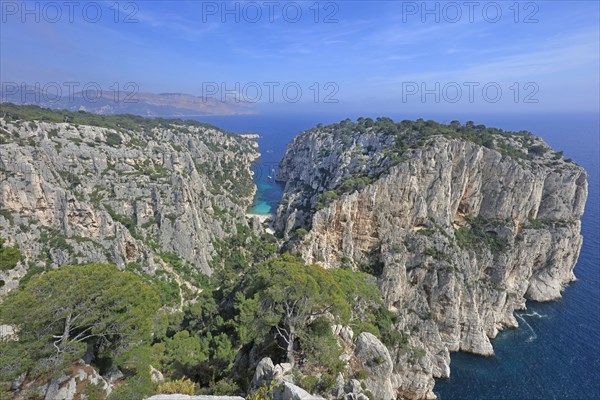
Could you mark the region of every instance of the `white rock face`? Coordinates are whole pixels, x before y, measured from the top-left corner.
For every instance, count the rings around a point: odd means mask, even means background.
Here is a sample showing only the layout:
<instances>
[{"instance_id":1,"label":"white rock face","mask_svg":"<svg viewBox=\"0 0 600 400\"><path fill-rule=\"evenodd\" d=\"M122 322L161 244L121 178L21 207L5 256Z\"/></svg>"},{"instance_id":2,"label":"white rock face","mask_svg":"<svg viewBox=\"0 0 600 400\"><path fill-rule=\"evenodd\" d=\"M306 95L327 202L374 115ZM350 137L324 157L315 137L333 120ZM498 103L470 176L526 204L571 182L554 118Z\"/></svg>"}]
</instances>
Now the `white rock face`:
<instances>
[{"instance_id":1,"label":"white rock face","mask_svg":"<svg viewBox=\"0 0 600 400\"><path fill-rule=\"evenodd\" d=\"M387 348L377 337L372 334L367 332L362 332L357 338L355 345L355 354L357 358L361 363L363 368L369 373L368 378L364 381L366 389L370 391L376 399L388 400L392 400L396 398L395 391L391 380L394 364Z\"/></svg>"},{"instance_id":2,"label":"white rock face","mask_svg":"<svg viewBox=\"0 0 600 400\"><path fill-rule=\"evenodd\" d=\"M276 389L273 396L274 400L324 400L324 398L320 396L316 396L309 393L303 389L289 382L286 381L281 384L283 388L279 389Z\"/></svg>"},{"instance_id":3,"label":"white rock face","mask_svg":"<svg viewBox=\"0 0 600 400\"><path fill-rule=\"evenodd\" d=\"M41 386L37 386L40 382L29 382L24 384L25 379L24 375L18 378L14 383L12 390L16 391L14 399L19 400L28 400L23 397L23 393L31 391L37 391L40 399L49 400L74 400L82 398L88 386L94 386L93 391L103 398L107 397L113 391L108 382L92 367L80 361L79 363L74 364L69 372L60 376Z\"/></svg>"},{"instance_id":4,"label":"white rock face","mask_svg":"<svg viewBox=\"0 0 600 400\"><path fill-rule=\"evenodd\" d=\"M157 369L150 365L149 367L150 371L150 377L152 382L156 384L159 384L164 382L164 376L161 371L157 370Z\"/></svg>"},{"instance_id":5,"label":"white rock face","mask_svg":"<svg viewBox=\"0 0 600 400\"><path fill-rule=\"evenodd\" d=\"M435 136L402 154L401 161L384 170L392 139L384 133L349 134L341 139L323 130L313 130L300 135L288 147L279 179L287 183L275 226L289 238L294 238L294 230L300 227L310 230L301 240L292 240L292 245L306 260L331 268L350 263L353 268L368 264L376 273L383 300L401 318L396 329L409 335L408 345L390 350L395 372L390 380L397 394L413 399L433 398L434 377L449 377L449 352L462 350L484 355L494 354L490 340L503 328L518 326L513 311L524 308L526 299L545 301L560 298L563 286L574 279L573 270L581 248L580 221L587 196L587 175L581 167L561 159L536 137L496 137L496 143L507 143L525 153L525 144L542 147L545 154L527 158L516 158L465 140ZM358 190L340 194L324 205L319 203L321 193L334 192L347 177L370 176L368 184Z\"/></svg>"},{"instance_id":6,"label":"white rock face","mask_svg":"<svg viewBox=\"0 0 600 400\"><path fill-rule=\"evenodd\" d=\"M215 396L207 395L193 396L177 394L171 394L169 395L156 395L148 398L145 400L244 400L244 397L234 396Z\"/></svg>"},{"instance_id":7,"label":"white rock face","mask_svg":"<svg viewBox=\"0 0 600 400\"><path fill-rule=\"evenodd\" d=\"M268 383L274 379L275 369L273 362L270 357L264 357L258 364L255 371L251 384L252 388L258 388Z\"/></svg>"},{"instance_id":8,"label":"white rock face","mask_svg":"<svg viewBox=\"0 0 600 400\"><path fill-rule=\"evenodd\" d=\"M290 382L291 378L292 366L288 363L283 363L274 365L270 357L264 357L258 364L255 371L251 385L251 388L255 389L268 384L274 385L274 389L273 396L275 400L322 400L323 398L318 396L312 395L303 389Z\"/></svg>"},{"instance_id":9,"label":"white rock face","mask_svg":"<svg viewBox=\"0 0 600 400\"><path fill-rule=\"evenodd\" d=\"M0 340L18 340L18 335L17 335L15 326L9 325L4 325L0 324Z\"/></svg>"},{"instance_id":10,"label":"white rock face","mask_svg":"<svg viewBox=\"0 0 600 400\"><path fill-rule=\"evenodd\" d=\"M236 224L246 224L245 212L256 190L249 171L252 161L258 157L254 142L210 127L182 123L128 130L59 123L16 121L0 117L0 237L8 240L6 246L17 245L26 260L13 269L0 272L0 295L17 287L20 278L34 265L39 268L91 262L111 262L123 267L133 262L149 273L163 267L157 253L172 252L204 273L210 274L209 262L213 251L213 241L224 238L235 231Z\"/></svg>"}]
</instances>

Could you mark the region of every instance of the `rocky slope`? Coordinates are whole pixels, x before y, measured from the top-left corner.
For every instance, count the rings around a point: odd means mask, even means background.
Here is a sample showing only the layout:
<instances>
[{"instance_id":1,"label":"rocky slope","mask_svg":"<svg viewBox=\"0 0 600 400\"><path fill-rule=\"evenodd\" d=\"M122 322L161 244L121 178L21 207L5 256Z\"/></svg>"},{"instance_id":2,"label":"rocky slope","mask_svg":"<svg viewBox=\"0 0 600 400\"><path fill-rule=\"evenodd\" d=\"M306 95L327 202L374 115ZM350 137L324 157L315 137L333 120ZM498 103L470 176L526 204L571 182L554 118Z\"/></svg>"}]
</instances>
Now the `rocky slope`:
<instances>
[{"instance_id":1,"label":"rocky slope","mask_svg":"<svg viewBox=\"0 0 600 400\"><path fill-rule=\"evenodd\" d=\"M281 163L280 180L287 183L277 214L276 227L288 241L288 246L301 254L307 262L315 262L329 268L344 267L367 271L377 276L383 301L400 316L395 328L409 335L408 345L388 350L394 367L373 377L382 389L392 385L395 394L413 399L433 398L434 377L449 377L450 351L466 351L484 355L494 354L490 341L502 328L518 326L513 311L525 308L525 300L546 301L559 298L564 285L575 279L573 271L581 246L580 221L587 195L587 175L583 169L552 150L540 139L526 132L510 133L470 123L443 125L428 121L393 123L390 119L360 120L357 124L349 121L304 132L291 142Z\"/></svg>"},{"instance_id":2,"label":"rocky slope","mask_svg":"<svg viewBox=\"0 0 600 400\"><path fill-rule=\"evenodd\" d=\"M236 224L246 224L245 212L252 199L255 189L250 173L250 165L258 156L255 142L225 132L209 125L175 120L152 120L129 116L102 116L3 104L0 122L0 238L5 239L4 246L16 246L23 257L13 269L0 268L0 295L16 287L24 275L63 265L90 262L110 262L158 275L171 282L175 281L186 290L196 290L186 282L199 282L202 274L209 274L214 241L236 232Z\"/></svg>"}]
</instances>

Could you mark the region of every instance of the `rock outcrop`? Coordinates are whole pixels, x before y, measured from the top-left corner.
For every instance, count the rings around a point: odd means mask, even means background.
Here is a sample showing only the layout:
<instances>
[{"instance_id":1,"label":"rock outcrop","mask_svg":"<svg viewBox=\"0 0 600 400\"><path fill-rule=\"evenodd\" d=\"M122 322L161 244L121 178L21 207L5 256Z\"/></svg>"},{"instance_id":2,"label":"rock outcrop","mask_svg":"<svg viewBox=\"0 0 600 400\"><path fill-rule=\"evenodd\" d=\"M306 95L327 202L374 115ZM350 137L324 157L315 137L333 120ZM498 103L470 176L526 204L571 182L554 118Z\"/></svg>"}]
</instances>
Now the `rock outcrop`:
<instances>
[{"instance_id":1,"label":"rock outcrop","mask_svg":"<svg viewBox=\"0 0 600 400\"><path fill-rule=\"evenodd\" d=\"M362 270L376 275L384 303L400 317L395 328L409 336L408 343L400 348L389 349L394 372L389 380L396 394L413 399L433 398L434 377L449 377L449 351L466 351L484 355L494 354L490 340L503 328L518 326L513 311L525 308L525 300L546 301L559 298L564 285L575 279L573 271L581 247L580 222L587 195L587 176L584 170L552 150L540 139L528 133L512 134L479 126L437 125L419 121L412 123L353 124L345 121L333 127L321 127L303 133L291 142L281 163L280 181L286 182L285 192L277 214L276 227L289 241L288 246L302 255L305 260L328 268L345 267ZM388 394L387 372L378 371L372 385L384 399ZM387 355L381 354L382 364L376 367L388 370Z\"/></svg>"},{"instance_id":2,"label":"rock outcrop","mask_svg":"<svg viewBox=\"0 0 600 400\"><path fill-rule=\"evenodd\" d=\"M251 384L251 388L255 390L261 387L268 386L273 387L273 399L278 400L324 400L319 396L313 395L293 383L292 368L291 364L285 363L275 365L269 357L265 357L258 363Z\"/></svg>"},{"instance_id":3,"label":"rock outcrop","mask_svg":"<svg viewBox=\"0 0 600 400\"><path fill-rule=\"evenodd\" d=\"M244 398L239 396L221 396L203 395L195 396L176 394L170 394L168 395L156 395L148 398L145 400L244 400Z\"/></svg>"},{"instance_id":4,"label":"rock outcrop","mask_svg":"<svg viewBox=\"0 0 600 400\"><path fill-rule=\"evenodd\" d=\"M363 332L357 338L355 345L355 354L364 370L368 372L368 377L364 380L365 389L369 390L376 399L393 399L396 397L394 388L391 379L394 365L388 350L382 342L377 337L372 334L367 332Z\"/></svg>"},{"instance_id":5,"label":"rock outcrop","mask_svg":"<svg viewBox=\"0 0 600 400\"><path fill-rule=\"evenodd\" d=\"M310 394L308 392L294 384L289 382L283 382L280 388L276 389L273 398L275 400L324 400L323 397Z\"/></svg>"},{"instance_id":6,"label":"rock outcrop","mask_svg":"<svg viewBox=\"0 0 600 400\"><path fill-rule=\"evenodd\" d=\"M84 122L43 122L64 116L60 113L44 110L44 118L23 117L27 110L7 106L0 123L0 238L6 239L5 245L17 246L24 258L16 267L7 271L0 270L0 295L15 288L22 277L30 272L71 264L90 262L112 262L123 268L127 266L153 274L158 270L170 280L176 280L182 291L193 291L185 274L211 274L210 262L213 252L213 242L236 232L236 224L246 224L245 212L256 190L250 172L250 165L258 156L255 142L223 131L211 126L189 121L143 119L129 116L103 117L82 113L74 115Z\"/></svg>"},{"instance_id":7,"label":"rock outcrop","mask_svg":"<svg viewBox=\"0 0 600 400\"><path fill-rule=\"evenodd\" d=\"M27 376L25 373L16 380L11 388L15 393L14 400L26 400L32 398L38 398L46 400L73 400L85 397L91 395L104 399L113 391L108 382L91 366L81 361L72 366L69 372L64 373L44 384L37 381L32 382L27 380Z\"/></svg>"},{"instance_id":8,"label":"rock outcrop","mask_svg":"<svg viewBox=\"0 0 600 400\"><path fill-rule=\"evenodd\" d=\"M275 366L272 361L270 357L265 357L259 362L256 368L251 384L252 388L258 388L267 384L274 380L275 376Z\"/></svg>"},{"instance_id":9,"label":"rock outcrop","mask_svg":"<svg viewBox=\"0 0 600 400\"><path fill-rule=\"evenodd\" d=\"M145 400L244 400L244 398L239 396L210 396L206 395L200 396L190 396L183 394L158 394L155 396L149 397Z\"/></svg>"}]
</instances>

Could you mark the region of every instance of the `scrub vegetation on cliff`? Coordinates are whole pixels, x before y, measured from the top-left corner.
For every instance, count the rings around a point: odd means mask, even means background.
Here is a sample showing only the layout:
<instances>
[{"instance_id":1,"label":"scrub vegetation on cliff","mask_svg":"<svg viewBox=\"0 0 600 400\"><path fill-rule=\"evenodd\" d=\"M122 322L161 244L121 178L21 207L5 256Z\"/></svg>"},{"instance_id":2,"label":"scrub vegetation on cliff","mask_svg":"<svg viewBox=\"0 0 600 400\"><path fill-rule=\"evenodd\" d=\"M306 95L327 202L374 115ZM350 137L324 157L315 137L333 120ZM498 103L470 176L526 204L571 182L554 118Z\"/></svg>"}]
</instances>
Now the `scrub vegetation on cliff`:
<instances>
[{"instance_id":1,"label":"scrub vegetation on cliff","mask_svg":"<svg viewBox=\"0 0 600 400\"><path fill-rule=\"evenodd\" d=\"M151 119L128 115L97 115L84 112L49 110L33 106L17 106L3 102L0 108L0 138L0 238L6 241L3 252L7 255L0 271L3 284L0 293L14 289L23 277L68 264L80 264L88 262L107 262L144 271L154 279L162 281L163 297L185 296L199 289L190 284L191 275L210 273L209 261L214 250L212 244L234 233L238 224L247 224L244 215L255 189L250 173L250 165L258 155L254 142L211 126L194 121ZM178 278L188 279L181 292L173 289ZM22 259L20 265L14 262L14 246L19 248ZM185 299L173 299L177 303Z\"/></svg>"},{"instance_id":2,"label":"scrub vegetation on cliff","mask_svg":"<svg viewBox=\"0 0 600 400\"><path fill-rule=\"evenodd\" d=\"M317 154L310 154L311 160L316 166L335 160L340 162L339 167L346 168L342 177L332 177L322 176L323 186L328 186L328 191L317 193L319 197L313 207L321 209L343 194L360 190L385 174L394 166L413 157L414 150L428 146L435 137L468 141L496 151L519 162L547 159L548 163L560 164L556 161L562 159L562 152L554 152L529 131L512 132L475 123L471 121L462 124L458 121L453 121L448 124L442 124L435 121L419 119L415 121L407 120L396 122L386 116L375 119L361 117L355 122L349 119L326 126L320 125L303 133L336 146L323 146ZM352 158L351 163L338 157L343 154ZM309 192L314 191L313 187L307 187ZM328 180L335 178L334 183Z\"/></svg>"},{"instance_id":3,"label":"scrub vegetation on cliff","mask_svg":"<svg viewBox=\"0 0 600 400\"><path fill-rule=\"evenodd\" d=\"M574 279L573 270L581 247L580 220L587 195L587 176L584 170L529 132L509 132L468 122L443 124L425 120L395 122L388 118L369 119L360 118L355 122L347 120L303 132L290 143L280 164L279 180L286 183L274 226L290 251L327 268L348 268L375 276L384 303L393 315L393 331L409 333L404 342L389 347L394 369L379 372L375 387L383 388L379 395L388 398L394 394L416 399L433 398L434 378L447 378L449 374L450 352L462 350L484 355L493 355L492 339L503 329L518 326L513 311L525 308L526 300L546 301L560 298L563 286Z\"/></svg>"},{"instance_id":4,"label":"scrub vegetation on cliff","mask_svg":"<svg viewBox=\"0 0 600 400\"><path fill-rule=\"evenodd\" d=\"M260 355L285 360L292 364L300 363L297 370L307 372L304 381L316 370L322 373L313 383L315 390L327 392L335 381L335 374L343 371L344 365L339 359L341 351L329 325L336 322L352 326L356 332L369 331L387 339L390 345L403 339L392 329L389 319L393 318L383 306L373 279L367 275L346 270L330 270L304 264L301 260L288 254L277 256L271 246L272 240L241 231L220 253L219 261L230 273L215 273L206 289L180 311L174 311L168 302L160 301L160 288L139 274L119 271L115 266L104 264L65 267L33 277L23 286L9 294L0 305L0 324L14 324L18 340L1 340L0 374L4 391L21 373L27 373L27 381L50 379L60 370L68 371L76 360L84 357L103 374L117 368L125 374L110 397L138 399L168 389L168 385L160 387L151 379L150 364L161 371L168 380L189 379L198 393L235 394L248 390L254 370L248 357Z\"/></svg>"},{"instance_id":5,"label":"scrub vegetation on cliff","mask_svg":"<svg viewBox=\"0 0 600 400\"><path fill-rule=\"evenodd\" d=\"M349 120L304 132L289 144L279 178L287 184L274 224L278 232L274 237L257 221L245 216L255 190L249 171L258 154L253 142L200 123L121 116L101 116L3 104L0 118L0 266L0 397L42 398L75 382L83 367L95 384L72 384L88 398L138 400L159 393L246 395L250 398L269 398L292 383L329 398L432 399L434 377L449 377L450 351L463 350L486 355L494 354L490 341L501 328L517 326L513 311L524 306L525 299L548 300L559 297L562 285L570 281L580 245L579 222L587 192L585 172L528 132L512 133L471 123L440 124L425 120L394 122L389 118Z\"/></svg>"},{"instance_id":6,"label":"scrub vegetation on cliff","mask_svg":"<svg viewBox=\"0 0 600 400\"><path fill-rule=\"evenodd\" d=\"M114 129L118 132L137 131L150 131L155 128L167 128L173 125L179 125L183 124L212 129L220 129L212 125L192 120L181 121L181 119L147 118L135 115L111 115L97 114L81 111L77 112L65 110L52 110L32 105L17 105L9 103L2 103L0 116L8 121L14 121L19 125L25 123L37 127L38 122L63 123L69 123L75 125L84 125ZM122 142L121 137L115 133L111 133L107 135L107 141L110 145L119 146ZM49 135L56 135L57 131Z\"/></svg>"}]
</instances>

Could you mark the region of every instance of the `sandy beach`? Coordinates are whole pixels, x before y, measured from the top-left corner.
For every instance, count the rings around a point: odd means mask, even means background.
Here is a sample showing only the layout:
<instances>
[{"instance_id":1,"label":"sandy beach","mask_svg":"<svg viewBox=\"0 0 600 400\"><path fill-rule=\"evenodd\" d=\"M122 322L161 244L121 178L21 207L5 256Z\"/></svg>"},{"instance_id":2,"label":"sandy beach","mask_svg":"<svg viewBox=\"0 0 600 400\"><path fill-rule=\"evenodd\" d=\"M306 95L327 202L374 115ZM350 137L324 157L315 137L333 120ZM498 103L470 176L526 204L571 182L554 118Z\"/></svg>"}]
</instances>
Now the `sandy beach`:
<instances>
[{"instance_id":1,"label":"sandy beach","mask_svg":"<svg viewBox=\"0 0 600 400\"><path fill-rule=\"evenodd\" d=\"M273 228L273 224L274 216L273 214L260 214L248 213L247 212L246 217L251 219L256 218L260 221L261 225L265 227L265 231L270 234L274 234L275 232Z\"/></svg>"}]
</instances>

